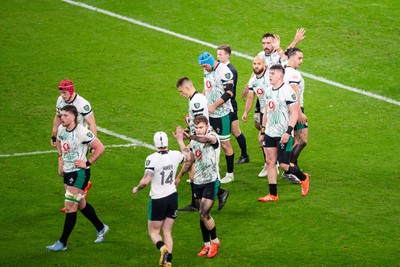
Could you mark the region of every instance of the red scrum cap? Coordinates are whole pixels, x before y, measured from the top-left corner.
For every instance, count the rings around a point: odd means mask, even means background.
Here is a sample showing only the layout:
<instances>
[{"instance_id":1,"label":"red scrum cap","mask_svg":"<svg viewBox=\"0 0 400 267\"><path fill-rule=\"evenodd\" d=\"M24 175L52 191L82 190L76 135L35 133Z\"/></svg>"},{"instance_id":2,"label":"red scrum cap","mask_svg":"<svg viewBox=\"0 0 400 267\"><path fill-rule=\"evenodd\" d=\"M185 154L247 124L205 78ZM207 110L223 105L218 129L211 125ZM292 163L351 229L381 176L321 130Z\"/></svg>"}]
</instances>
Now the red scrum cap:
<instances>
[{"instance_id":1,"label":"red scrum cap","mask_svg":"<svg viewBox=\"0 0 400 267\"><path fill-rule=\"evenodd\" d=\"M68 91L70 94L71 95L75 92L74 89L74 85L71 80L65 79L61 81L58 87L58 90L63 91Z\"/></svg>"}]
</instances>

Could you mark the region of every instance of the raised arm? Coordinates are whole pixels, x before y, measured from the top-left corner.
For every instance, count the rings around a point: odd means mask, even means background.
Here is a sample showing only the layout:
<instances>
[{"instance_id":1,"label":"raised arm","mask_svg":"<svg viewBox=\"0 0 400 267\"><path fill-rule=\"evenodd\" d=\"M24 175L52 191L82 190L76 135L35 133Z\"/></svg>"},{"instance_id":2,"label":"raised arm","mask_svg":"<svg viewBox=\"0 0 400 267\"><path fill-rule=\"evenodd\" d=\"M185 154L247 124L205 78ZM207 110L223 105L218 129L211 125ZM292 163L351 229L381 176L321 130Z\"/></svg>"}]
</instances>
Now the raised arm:
<instances>
[{"instance_id":1,"label":"raised arm","mask_svg":"<svg viewBox=\"0 0 400 267\"><path fill-rule=\"evenodd\" d=\"M298 43L304 39L305 38L305 34L306 30L303 28L299 28L301 29L297 29L294 39L290 45L289 45L287 49L290 48L296 47Z\"/></svg>"}]
</instances>

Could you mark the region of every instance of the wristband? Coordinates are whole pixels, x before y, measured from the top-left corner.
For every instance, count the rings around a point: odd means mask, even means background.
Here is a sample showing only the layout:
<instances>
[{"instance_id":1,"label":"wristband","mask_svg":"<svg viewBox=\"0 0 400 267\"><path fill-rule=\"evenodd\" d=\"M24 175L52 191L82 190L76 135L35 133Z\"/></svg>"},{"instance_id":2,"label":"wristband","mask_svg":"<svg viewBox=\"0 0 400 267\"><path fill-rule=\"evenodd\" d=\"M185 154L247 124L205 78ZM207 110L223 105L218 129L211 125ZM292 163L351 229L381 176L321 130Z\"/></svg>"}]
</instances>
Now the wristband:
<instances>
[{"instance_id":1,"label":"wristband","mask_svg":"<svg viewBox=\"0 0 400 267\"><path fill-rule=\"evenodd\" d=\"M231 94L230 96L226 91L221 97L225 103L226 102L231 98Z\"/></svg>"},{"instance_id":2,"label":"wristband","mask_svg":"<svg viewBox=\"0 0 400 267\"><path fill-rule=\"evenodd\" d=\"M293 128L292 126L288 126L288 128L286 132L287 134L291 135Z\"/></svg>"},{"instance_id":3,"label":"wristband","mask_svg":"<svg viewBox=\"0 0 400 267\"><path fill-rule=\"evenodd\" d=\"M91 162L90 164L89 160L86 161L86 165L87 167L91 166Z\"/></svg>"},{"instance_id":4,"label":"wristband","mask_svg":"<svg viewBox=\"0 0 400 267\"><path fill-rule=\"evenodd\" d=\"M54 143L55 143L57 139L56 140L56 136L52 136L51 139Z\"/></svg>"},{"instance_id":5,"label":"wristband","mask_svg":"<svg viewBox=\"0 0 400 267\"><path fill-rule=\"evenodd\" d=\"M63 155L61 154L60 153L58 157L61 157Z\"/></svg>"}]
</instances>

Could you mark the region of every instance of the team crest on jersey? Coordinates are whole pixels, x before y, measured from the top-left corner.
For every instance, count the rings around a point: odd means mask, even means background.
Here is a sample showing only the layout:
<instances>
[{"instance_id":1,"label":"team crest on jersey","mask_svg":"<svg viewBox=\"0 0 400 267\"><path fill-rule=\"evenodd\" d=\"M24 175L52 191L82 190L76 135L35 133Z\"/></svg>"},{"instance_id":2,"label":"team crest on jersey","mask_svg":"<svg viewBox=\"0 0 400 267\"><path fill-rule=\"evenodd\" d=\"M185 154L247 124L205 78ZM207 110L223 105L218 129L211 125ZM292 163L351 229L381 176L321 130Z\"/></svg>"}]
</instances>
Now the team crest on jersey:
<instances>
[{"instance_id":1,"label":"team crest on jersey","mask_svg":"<svg viewBox=\"0 0 400 267\"><path fill-rule=\"evenodd\" d=\"M93 133L89 132L88 131L87 135L90 139L91 138L93 137Z\"/></svg>"},{"instance_id":2,"label":"team crest on jersey","mask_svg":"<svg viewBox=\"0 0 400 267\"><path fill-rule=\"evenodd\" d=\"M89 111L89 109L90 109L88 105L85 105L84 108L84 110Z\"/></svg>"},{"instance_id":3,"label":"team crest on jersey","mask_svg":"<svg viewBox=\"0 0 400 267\"><path fill-rule=\"evenodd\" d=\"M296 100L296 94L292 94L292 99L295 100Z\"/></svg>"},{"instance_id":4,"label":"team crest on jersey","mask_svg":"<svg viewBox=\"0 0 400 267\"><path fill-rule=\"evenodd\" d=\"M195 103L194 106L197 110L200 106L200 103Z\"/></svg>"},{"instance_id":5,"label":"team crest on jersey","mask_svg":"<svg viewBox=\"0 0 400 267\"><path fill-rule=\"evenodd\" d=\"M229 73L225 73L225 76L227 79L231 79L231 74Z\"/></svg>"},{"instance_id":6,"label":"team crest on jersey","mask_svg":"<svg viewBox=\"0 0 400 267\"><path fill-rule=\"evenodd\" d=\"M145 162L145 166L148 166L150 164L150 160L146 160Z\"/></svg>"}]
</instances>

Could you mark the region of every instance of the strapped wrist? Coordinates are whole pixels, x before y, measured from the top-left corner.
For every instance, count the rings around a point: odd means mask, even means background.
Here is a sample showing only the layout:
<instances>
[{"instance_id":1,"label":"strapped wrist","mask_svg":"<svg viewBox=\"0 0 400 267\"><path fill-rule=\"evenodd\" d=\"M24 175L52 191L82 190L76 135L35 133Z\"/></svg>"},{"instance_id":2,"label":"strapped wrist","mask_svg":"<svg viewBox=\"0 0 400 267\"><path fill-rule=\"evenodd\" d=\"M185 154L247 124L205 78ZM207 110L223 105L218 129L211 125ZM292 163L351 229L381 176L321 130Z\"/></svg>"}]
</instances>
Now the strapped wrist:
<instances>
[{"instance_id":1,"label":"strapped wrist","mask_svg":"<svg viewBox=\"0 0 400 267\"><path fill-rule=\"evenodd\" d=\"M293 127L289 125L287 130L286 133L290 135L292 134L293 128Z\"/></svg>"}]
</instances>

